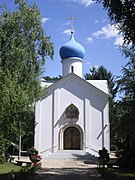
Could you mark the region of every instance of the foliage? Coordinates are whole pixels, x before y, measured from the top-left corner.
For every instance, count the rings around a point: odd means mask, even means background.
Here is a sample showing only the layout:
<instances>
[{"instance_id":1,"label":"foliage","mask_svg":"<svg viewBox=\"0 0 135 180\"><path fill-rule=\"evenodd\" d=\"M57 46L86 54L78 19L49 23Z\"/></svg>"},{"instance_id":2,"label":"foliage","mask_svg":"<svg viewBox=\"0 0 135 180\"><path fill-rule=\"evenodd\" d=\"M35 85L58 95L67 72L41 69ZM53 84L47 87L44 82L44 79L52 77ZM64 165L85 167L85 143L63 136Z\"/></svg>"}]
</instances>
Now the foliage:
<instances>
[{"instance_id":1,"label":"foliage","mask_svg":"<svg viewBox=\"0 0 135 180\"><path fill-rule=\"evenodd\" d=\"M45 63L46 58L53 57L53 45L50 41L50 37L47 36L44 32L41 25L41 16L39 11L35 4L29 5L23 0L14 0L17 7L15 11L11 12L5 8L2 8L2 12L0 16L0 136L2 143L2 150L0 150L1 156L7 147L9 141L17 142L20 132L23 136L34 130L33 129L34 111L34 104L36 100L40 97L42 93L42 89L39 80L43 72L43 68Z\"/></svg>"},{"instance_id":2,"label":"foliage","mask_svg":"<svg viewBox=\"0 0 135 180\"><path fill-rule=\"evenodd\" d=\"M1 136L0 139L0 164L4 162L5 160L5 158L3 154L3 150L5 150L5 143L6 145L5 138L4 140Z\"/></svg>"},{"instance_id":3,"label":"foliage","mask_svg":"<svg viewBox=\"0 0 135 180\"><path fill-rule=\"evenodd\" d=\"M107 10L108 14L109 17L113 24L117 24L119 25L119 29L122 33L124 37L125 42L129 44L133 43L132 44L134 47L135 43L135 29L134 31L135 23L135 5L134 0L96 0L97 2L101 2L104 8Z\"/></svg>"},{"instance_id":4,"label":"foliage","mask_svg":"<svg viewBox=\"0 0 135 180\"><path fill-rule=\"evenodd\" d=\"M29 153L31 154L29 155L38 155L39 153L37 149L33 147L31 148Z\"/></svg>"},{"instance_id":5,"label":"foliage","mask_svg":"<svg viewBox=\"0 0 135 180\"><path fill-rule=\"evenodd\" d=\"M123 76L118 80L119 90L122 94L122 98L115 106L115 116L114 120L115 128L115 140L118 147L119 162L121 167L122 166L128 168L134 168L135 170L135 154L134 156L135 148L135 144L134 146L135 138L135 132L134 134L135 124L134 120L135 118L135 113L134 109L135 105L135 53L135 29L134 31L135 23L135 4L134 0L95 0L98 2L102 3L103 7L107 10L109 18L113 24L117 24L119 28L120 31L124 37L125 42L124 43L124 44L121 48L122 53L124 54L126 58L129 58L129 62L122 69Z\"/></svg>"},{"instance_id":6,"label":"foliage","mask_svg":"<svg viewBox=\"0 0 135 180\"><path fill-rule=\"evenodd\" d=\"M135 99L135 53L134 49L126 47L127 46L123 46L122 51L126 58L129 58L129 61L122 69L123 76L121 78L118 82L120 89L121 92L124 92L124 94L126 97L127 98L131 98L132 100Z\"/></svg>"},{"instance_id":7,"label":"foliage","mask_svg":"<svg viewBox=\"0 0 135 180\"><path fill-rule=\"evenodd\" d=\"M55 80L53 81L57 80L56 81L61 79L62 77L60 74L59 76L53 77L46 76L42 78L44 79L47 80Z\"/></svg>"},{"instance_id":8,"label":"foliage","mask_svg":"<svg viewBox=\"0 0 135 180\"><path fill-rule=\"evenodd\" d=\"M41 162L40 162L42 158L40 154L39 156L39 153L37 149L33 147L30 149L29 156L29 157L32 163L32 167L33 171L36 171L40 169L41 167Z\"/></svg>"},{"instance_id":9,"label":"foliage","mask_svg":"<svg viewBox=\"0 0 135 180\"><path fill-rule=\"evenodd\" d=\"M128 49L126 49L127 55L127 57L129 53L130 59L129 62L127 64L122 70L123 75L119 80L118 82L119 86L119 91L123 93L123 97L121 101L118 103L117 108L117 119L118 125L117 123L118 140L117 145L118 143L118 149L119 161L120 165L125 167L128 168L134 168L135 170L135 142L135 130L134 132L135 126L135 113L134 109L135 105L135 56L131 51L130 53L132 53L132 59L131 56Z\"/></svg>"},{"instance_id":10,"label":"foliage","mask_svg":"<svg viewBox=\"0 0 135 180\"><path fill-rule=\"evenodd\" d=\"M113 98L115 97L117 90L115 87L115 84L114 77L111 72L112 71L108 71L105 67L101 65L102 66L97 67L99 68L92 67L90 70L89 68L90 72L91 73L86 73L84 76L86 80L107 80L108 82L109 89L112 97Z\"/></svg>"}]
</instances>

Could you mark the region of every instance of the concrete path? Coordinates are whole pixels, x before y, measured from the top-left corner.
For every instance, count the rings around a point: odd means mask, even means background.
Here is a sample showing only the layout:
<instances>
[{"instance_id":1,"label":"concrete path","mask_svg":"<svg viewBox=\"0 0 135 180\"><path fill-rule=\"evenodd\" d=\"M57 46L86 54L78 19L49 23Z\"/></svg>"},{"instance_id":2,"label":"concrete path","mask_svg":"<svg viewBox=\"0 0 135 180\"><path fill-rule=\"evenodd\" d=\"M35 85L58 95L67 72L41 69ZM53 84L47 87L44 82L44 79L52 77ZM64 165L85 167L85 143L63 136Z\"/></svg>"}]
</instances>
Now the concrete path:
<instances>
[{"instance_id":1,"label":"concrete path","mask_svg":"<svg viewBox=\"0 0 135 180\"><path fill-rule=\"evenodd\" d=\"M46 169L38 171L35 175L33 175L26 180L103 180L101 176L98 172L96 168L82 169L83 168L78 169L72 168L59 168L55 169Z\"/></svg>"}]
</instances>

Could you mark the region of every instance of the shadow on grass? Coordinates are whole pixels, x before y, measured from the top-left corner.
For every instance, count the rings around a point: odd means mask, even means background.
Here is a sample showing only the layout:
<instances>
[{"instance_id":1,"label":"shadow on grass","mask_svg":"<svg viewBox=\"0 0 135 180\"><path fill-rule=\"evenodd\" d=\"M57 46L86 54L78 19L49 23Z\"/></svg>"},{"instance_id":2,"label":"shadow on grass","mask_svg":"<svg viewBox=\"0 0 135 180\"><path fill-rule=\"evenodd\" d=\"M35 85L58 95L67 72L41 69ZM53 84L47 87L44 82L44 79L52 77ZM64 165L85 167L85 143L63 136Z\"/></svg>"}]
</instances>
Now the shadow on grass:
<instances>
[{"instance_id":1,"label":"shadow on grass","mask_svg":"<svg viewBox=\"0 0 135 180\"><path fill-rule=\"evenodd\" d=\"M102 176L105 180L115 180L113 179L118 180L135 180L135 171L128 170L124 169L116 168L106 168L102 169L104 168L99 168L98 171Z\"/></svg>"},{"instance_id":2,"label":"shadow on grass","mask_svg":"<svg viewBox=\"0 0 135 180\"><path fill-rule=\"evenodd\" d=\"M51 180L67 180L71 179L76 180L89 180L87 179L94 180L104 180L100 177L102 176L98 173L96 168L83 169L81 168L82 169L76 168L60 168L52 169L54 168L49 169L50 168L46 169L43 169L37 172L33 177L33 175L27 179L30 180L46 180L44 179Z\"/></svg>"}]
</instances>

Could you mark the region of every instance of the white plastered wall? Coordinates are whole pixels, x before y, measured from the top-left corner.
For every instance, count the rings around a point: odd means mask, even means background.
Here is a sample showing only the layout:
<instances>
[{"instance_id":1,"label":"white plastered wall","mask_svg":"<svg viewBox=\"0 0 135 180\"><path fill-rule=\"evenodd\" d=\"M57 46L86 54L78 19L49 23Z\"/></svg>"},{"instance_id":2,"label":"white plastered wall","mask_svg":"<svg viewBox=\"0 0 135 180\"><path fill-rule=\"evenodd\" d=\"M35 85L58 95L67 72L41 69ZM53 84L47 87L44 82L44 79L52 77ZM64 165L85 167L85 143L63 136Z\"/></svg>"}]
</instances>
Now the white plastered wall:
<instances>
[{"instance_id":1,"label":"white plastered wall","mask_svg":"<svg viewBox=\"0 0 135 180\"><path fill-rule=\"evenodd\" d=\"M64 81L62 80L57 83L50 88L49 89L47 97L36 105L36 122L38 119L38 123L36 127L35 144L38 149L43 157L48 155L61 149L62 149L62 145L59 144L63 142L61 142L60 135L61 130L68 125L75 125L80 128L83 134L83 139L82 137L83 145L83 149L93 154L97 155L99 149L101 149L104 145L108 150L110 149L109 140L109 119L108 108L109 110L108 103L108 96L103 93L99 90L81 80L76 77L71 75L71 76L66 77ZM79 112L79 119L67 119L64 115L65 110L70 104L74 104L78 108ZM103 135L102 131L103 127L105 127ZM104 135L104 141L102 140Z\"/></svg>"},{"instance_id":2,"label":"white plastered wall","mask_svg":"<svg viewBox=\"0 0 135 180\"><path fill-rule=\"evenodd\" d=\"M62 60L62 75L65 76L71 73L72 72L71 68L72 69L71 67L73 67L73 73L74 73L80 77L82 78L82 61L79 57L78 59L76 58L70 58Z\"/></svg>"}]
</instances>

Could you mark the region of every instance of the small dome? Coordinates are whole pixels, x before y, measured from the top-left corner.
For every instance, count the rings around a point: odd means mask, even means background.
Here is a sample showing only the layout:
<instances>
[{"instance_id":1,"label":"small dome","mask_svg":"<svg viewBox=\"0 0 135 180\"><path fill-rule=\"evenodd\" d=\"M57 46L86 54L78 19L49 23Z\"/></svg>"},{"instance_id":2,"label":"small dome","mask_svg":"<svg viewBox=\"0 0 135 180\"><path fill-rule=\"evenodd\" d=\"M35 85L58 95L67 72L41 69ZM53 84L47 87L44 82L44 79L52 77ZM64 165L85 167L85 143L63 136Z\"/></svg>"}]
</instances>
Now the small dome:
<instances>
[{"instance_id":1,"label":"small dome","mask_svg":"<svg viewBox=\"0 0 135 180\"><path fill-rule=\"evenodd\" d=\"M62 59L73 58L78 58L83 59L85 54L85 50L82 45L75 41L73 34L73 32L71 32L71 36L68 42L60 48L60 51L59 51L61 59L64 60Z\"/></svg>"}]
</instances>

